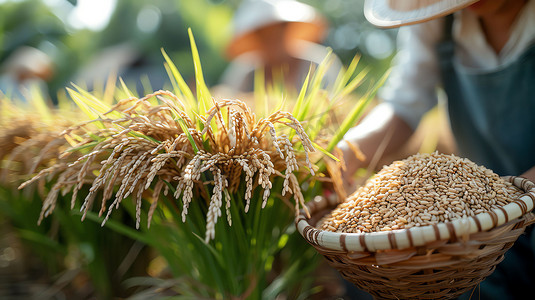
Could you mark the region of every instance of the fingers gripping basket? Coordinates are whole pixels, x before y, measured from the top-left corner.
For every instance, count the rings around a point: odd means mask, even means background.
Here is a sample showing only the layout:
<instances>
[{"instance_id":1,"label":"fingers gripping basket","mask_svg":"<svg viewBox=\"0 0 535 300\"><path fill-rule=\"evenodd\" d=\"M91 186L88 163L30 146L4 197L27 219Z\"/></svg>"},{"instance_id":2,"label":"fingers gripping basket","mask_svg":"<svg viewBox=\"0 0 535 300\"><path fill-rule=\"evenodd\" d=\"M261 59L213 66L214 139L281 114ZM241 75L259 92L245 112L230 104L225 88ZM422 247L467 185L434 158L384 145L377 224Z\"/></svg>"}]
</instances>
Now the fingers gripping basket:
<instances>
[{"instance_id":1,"label":"fingers gripping basket","mask_svg":"<svg viewBox=\"0 0 535 300\"><path fill-rule=\"evenodd\" d=\"M455 298L474 287L494 271L496 265L502 261L505 253L514 243L527 226L535 222L535 216L531 213L535 204L535 183L519 177L507 177L506 179L525 192L521 197L503 207L467 218L426 226L382 232L364 233L338 233L320 230L314 227L321 217L336 207L337 203L330 203L325 198L307 203L311 218L307 218L303 209L295 222L300 234L325 257L331 266L338 270L344 278L377 298L392 299L418 298L423 299L447 299Z\"/></svg>"}]
</instances>

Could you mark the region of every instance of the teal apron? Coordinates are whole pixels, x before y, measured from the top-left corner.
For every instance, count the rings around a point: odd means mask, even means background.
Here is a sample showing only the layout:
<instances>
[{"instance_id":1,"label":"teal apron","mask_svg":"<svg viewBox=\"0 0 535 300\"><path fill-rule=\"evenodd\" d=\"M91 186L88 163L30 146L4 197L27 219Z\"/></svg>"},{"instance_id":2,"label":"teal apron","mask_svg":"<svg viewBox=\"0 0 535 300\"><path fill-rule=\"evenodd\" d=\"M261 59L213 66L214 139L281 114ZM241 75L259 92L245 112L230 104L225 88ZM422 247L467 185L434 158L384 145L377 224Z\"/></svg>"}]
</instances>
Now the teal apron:
<instances>
[{"instance_id":1,"label":"teal apron","mask_svg":"<svg viewBox=\"0 0 535 300\"><path fill-rule=\"evenodd\" d=\"M520 58L511 64L490 72L471 72L459 67L454 60L454 43L451 37L451 25L453 18L449 15L446 19L445 39L438 48L443 87L448 97L448 110L452 131L456 141L460 155L488 168L501 175L520 175L535 165L535 44L527 49ZM480 296L477 288L472 299L523 299L528 291L532 290L535 283L535 239L532 234L531 225L506 254L504 261L498 265L496 269L480 286ZM468 299L469 294L460 298Z\"/></svg>"}]
</instances>

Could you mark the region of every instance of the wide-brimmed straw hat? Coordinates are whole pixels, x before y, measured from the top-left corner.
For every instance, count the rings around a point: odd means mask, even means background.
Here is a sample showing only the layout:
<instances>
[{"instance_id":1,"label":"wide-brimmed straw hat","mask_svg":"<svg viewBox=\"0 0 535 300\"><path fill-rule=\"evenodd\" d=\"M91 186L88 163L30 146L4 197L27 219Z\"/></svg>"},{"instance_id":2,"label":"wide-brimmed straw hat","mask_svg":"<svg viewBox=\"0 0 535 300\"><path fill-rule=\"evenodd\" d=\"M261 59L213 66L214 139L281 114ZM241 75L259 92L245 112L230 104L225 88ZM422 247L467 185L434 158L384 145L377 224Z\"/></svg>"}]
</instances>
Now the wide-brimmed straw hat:
<instances>
[{"instance_id":1,"label":"wide-brimmed straw hat","mask_svg":"<svg viewBox=\"0 0 535 300\"><path fill-rule=\"evenodd\" d=\"M466 7L478 1L479 0L366 0L364 6L364 12L365 16L369 22L379 27L390 28L419 23L427 21L447 15Z\"/></svg>"},{"instance_id":2,"label":"wide-brimmed straw hat","mask_svg":"<svg viewBox=\"0 0 535 300\"><path fill-rule=\"evenodd\" d=\"M326 34L327 24L325 18L316 11L312 6L293 0L245 0L240 7L236 10L233 21L233 36L225 52L230 59L246 52L257 50L260 45L255 35L256 31L262 28L279 23L288 23L285 34L285 39L299 39L314 42L318 42L322 41Z\"/></svg>"}]
</instances>

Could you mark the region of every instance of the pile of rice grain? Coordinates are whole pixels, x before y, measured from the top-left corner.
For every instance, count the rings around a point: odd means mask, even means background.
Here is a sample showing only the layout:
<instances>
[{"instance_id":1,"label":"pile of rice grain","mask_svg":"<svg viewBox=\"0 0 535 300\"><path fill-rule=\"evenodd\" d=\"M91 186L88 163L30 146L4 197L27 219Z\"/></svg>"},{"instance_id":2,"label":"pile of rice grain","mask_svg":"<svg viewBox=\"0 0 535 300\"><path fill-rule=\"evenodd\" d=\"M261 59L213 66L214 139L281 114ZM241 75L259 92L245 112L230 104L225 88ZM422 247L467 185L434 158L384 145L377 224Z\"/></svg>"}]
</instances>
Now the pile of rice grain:
<instances>
[{"instance_id":1,"label":"pile of rice grain","mask_svg":"<svg viewBox=\"0 0 535 300\"><path fill-rule=\"evenodd\" d=\"M507 204L522 194L520 190L490 170L467 159L435 152L431 154L417 154L386 166L329 214L320 221L318 228L332 232L363 233L379 231L384 231L429 225L475 215Z\"/></svg>"}]
</instances>

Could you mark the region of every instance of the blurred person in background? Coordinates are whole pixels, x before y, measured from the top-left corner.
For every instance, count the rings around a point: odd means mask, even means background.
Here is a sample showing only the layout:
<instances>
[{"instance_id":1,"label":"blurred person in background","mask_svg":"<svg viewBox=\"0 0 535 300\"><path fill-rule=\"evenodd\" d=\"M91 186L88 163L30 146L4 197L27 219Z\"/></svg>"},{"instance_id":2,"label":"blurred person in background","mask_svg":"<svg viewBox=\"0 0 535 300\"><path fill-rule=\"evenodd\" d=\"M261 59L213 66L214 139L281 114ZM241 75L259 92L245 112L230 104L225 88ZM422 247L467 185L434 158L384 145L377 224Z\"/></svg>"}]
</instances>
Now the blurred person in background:
<instances>
[{"instance_id":1,"label":"blurred person in background","mask_svg":"<svg viewBox=\"0 0 535 300\"><path fill-rule=\"evenodd\" d=\"M270 84L277 80L277 76L282 76L288 89L299 90L309 70L311 64L317 66L324 59L328 52L327 48L321 44L325 37L327 29L327 21L312 7L294 0L245 0L236 10L233 21L233 36L226 49L226 56L231 60L221 79L221 85L233 92L252 93L254 86L254 70L265 70L265 83ZM341 68L341 61L333 55L334 59L325 77L324 84L328 86L334 82Z\"/></svg>"},{"instance_id":2,"label":"blurred person in background","mask_svg":"<svg viewBox=\"0 0 535 300\"><path fill-rule=\"evenodd\" d=\"M4 61L0 67L0 91L6 96L11 99L29 101L31 88L37 88L43 97L48 95L48 88L47 83L54 77L54 64L49 56L42 51L36 48L28 46L22 46L17 49Z\"/></svg>"},{"instance_id":3,"label":"blurred person in background","mask_svg":"<svg viewBox=\"0 0 535 300\"><path fill-rule=\"evenodd\" d=\"M3 83L1 87L3 94L10 90L14 97L28 96L20 94L18 86L20 82L13 73L26 73L21 77L26 77L23 81L27 83L31 81L38 82L44 97L50 100L53 104L57 103L59 90L70 82L70 76L76 67L79 60L82 56L77 54L79 49L87 49L87 43L81 43L75 40L63 22L46 3L64 3L68 6L73 6L67 0L53 1L42 1L21 0L17 1L0 1L0 71ZM35 71L39 68L43 71Z\"/></svg>"},{"instance_id":4,"label":"blurred person in background","mask_svg":"<svg viewBox=\"0 0 535 300\"><path fill-rule=\"evenodd\" d=\"M425 113L437 104L437 88L441 86L446 93L449 120L459 154L502 175L523 176L535 182L535 43L535 1L517 0L443 1L366 1L364 7L365 16L372 24L386 28L406 25L399 30L398 41L398 53L389 79L379 94L382 103L376 106L361 123L350 130L338 146L343 151L346 167L344 175L350 192L355 188L351 185L352 177L356 170L367 166L374 155L386 155L394 153L409 139ZM481 299L522 299L535 281L535 238L530 225L505 256L504 260L488 278L480 284ZM359 161L351 151L348 142L357 145L366 156L366 161ZM381 144L385 145L384 152L380 152Z\"/></svg>"},{"instance_id":5,"label":"blurred person in background","mask_svg":"<svg viewBox=\"0 0 535 300\"><path fill-rule=\"evenodd\" d=\"M178 11L179 1L172 2L163 0L149 1L143 1L117 0L106 26L100 31L95 33L94 44L95 49L73 76L75 82L92 90L110 76L121 78L133 92L141 95L149 92L141 81L145 77L152 90L163 89L169 80L168 76L163 65L163 57L161 52L163 48L172 58L176 51L190 52L186 25L182 15Z\"/></svg>"}]
</instances>

